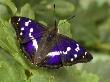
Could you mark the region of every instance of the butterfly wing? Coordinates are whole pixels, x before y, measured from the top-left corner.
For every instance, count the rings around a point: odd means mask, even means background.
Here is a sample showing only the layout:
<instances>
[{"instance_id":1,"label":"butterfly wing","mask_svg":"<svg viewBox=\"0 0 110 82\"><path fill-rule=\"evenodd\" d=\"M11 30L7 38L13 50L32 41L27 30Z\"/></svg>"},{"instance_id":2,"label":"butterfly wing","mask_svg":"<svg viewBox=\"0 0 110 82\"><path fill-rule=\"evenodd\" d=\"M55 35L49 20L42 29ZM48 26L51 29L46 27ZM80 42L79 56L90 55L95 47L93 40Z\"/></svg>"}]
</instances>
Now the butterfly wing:
<instances>
[{"instance_id":1,"label":"butterfly wing","mask_svg":"<svg viewBox=\"0 0 110 82\"><path fill-rule=\"evenodd\" d=\"M53 47L49 53L48 52L47 56L44 61L43 60L40 64L41 67L53 68L57 69L55 68L59 68L63 66L63 65L60 53L58 48L58 44L54 44L56 45L54 46Z\"/></svg>"},{"instance_id":2,"label":"butterfly wing","mask_svg":"<svg viewBox=\"0 0 110 82\"><path fill-rule=\"evenodd\" d=\"M36 51L37 53L38 47L38 43L39 43L41 38L43 34L46 30L46 28L44 28L45 26L28 18L24 17L20 17L16 16L11 18L11 22L16 32L18 40L19 40L21 49L25 52L27 57L31 60L32 60L32 56Z\"/></svg>"},{"instance_id":3,"label":"butterfly wing","mask_svg":"<svg viewBox=\"0 0 110 82\"><path fill-rule=\"evenodd\" d=\"M52 51L47 54L47 60L46 58L45 62L42 63L43 65L44 66L52 68L58 68L64 65L68 65L66 66L71 65L78 63L84 63L88 62L93 59L92 55L88 52L87 53L86 49L81 46L80 45L79 43L74 40L71 39L65 36L61 35L58 34L58 40L57 44L55 44L53 48L50 50Z\"/></svg>"},{"instance_id":4,"label":"butterfly wing","mask_svg":"<svg viewBox=\"0 0 110 82\"><path fill-rule=\"evenodd\" d=\"M58 44L61 44L58 46L60 51L62 51L61 54L61 55L63 62L64 65L72 65L78 63L85 63L90 61L93 59L92 55L88 52L86 52L88 51L77 42L76 41L69 38L65 36L61 35L59 35L60 40L59 40Z\"/></svg>"},{"instance_id":5,"label":"butterfly wing","mask_svg":"<svg viewBox=\"0 0 110 82\"><path fill-rule=\"evenodd\" d=\"M25 17L20 17L16 16L11 18L11 22L15 29L17 34L17 36L20 41L20 43L25 43L35 38L37 39L38 42L40 37L41 38L43 32L46 31L46 28L44 28L45 26L40 24L40 23L34 21L30 19Z\"/></svg>"}]
</instances>

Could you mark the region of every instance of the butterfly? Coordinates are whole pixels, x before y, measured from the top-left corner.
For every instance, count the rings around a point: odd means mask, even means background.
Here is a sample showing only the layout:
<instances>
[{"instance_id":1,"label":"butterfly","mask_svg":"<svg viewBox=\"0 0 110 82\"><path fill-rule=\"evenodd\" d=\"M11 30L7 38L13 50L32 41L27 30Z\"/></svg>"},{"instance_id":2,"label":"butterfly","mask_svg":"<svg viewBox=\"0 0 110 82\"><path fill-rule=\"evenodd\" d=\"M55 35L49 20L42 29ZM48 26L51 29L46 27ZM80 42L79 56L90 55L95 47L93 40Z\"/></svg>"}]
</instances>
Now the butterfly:
<instances>
[{"instance_id":1,"label":"butterfly","mask_svg":"<svg viewBox=\"0 0 110 82\"><path fill-rule=\"evenodd\" d=\"M49 28L49 29L45 26L39 23L34 21L34 20L24 17L15 16L11 18L11 22L16 32L17 38L19 42L21 49L25 54L25 56L29 59L31 63L36 65L40 67L55 68L59 68L63 66L70 66L79 63L85 63L91 61L93 58L91 54L83 47L77 42L74 40L68 37L58 33L58 28L56 26L53 28Z\"/></svg>"}]
</instances>

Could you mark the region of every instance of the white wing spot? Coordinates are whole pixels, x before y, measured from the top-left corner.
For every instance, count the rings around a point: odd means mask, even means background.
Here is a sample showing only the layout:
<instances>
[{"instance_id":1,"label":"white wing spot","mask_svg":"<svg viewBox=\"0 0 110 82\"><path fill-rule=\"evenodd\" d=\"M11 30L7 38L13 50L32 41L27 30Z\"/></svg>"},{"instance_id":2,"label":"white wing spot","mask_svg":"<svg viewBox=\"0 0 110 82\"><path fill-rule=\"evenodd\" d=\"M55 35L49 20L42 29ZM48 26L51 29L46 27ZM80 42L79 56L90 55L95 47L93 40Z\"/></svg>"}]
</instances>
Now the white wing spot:
<instances>
[{"instance_id":1,"label":"white wing spot","mask_svg":"<svg viewBox=\"0 0 110 82\"><path fill-rule=\"evenodd\" d=\"M63 54L68 54L68 51L72 50L71 49L71 47L67 47L67 50L65 51L58 51L50 52L46 55L49 56L53 56Z\"/></svg>"},{"instance_id":2,"label":"white wing spot","mask_svg":"<svg viewBox=\"0 0 110 82\"><path fill-rule=\"evenodd\" d=\"M29 37L34 37L30 34L32 33L29 33Z\"/></svg>"},{"instance_id":3,"label":"white wing spot","mask_svg":"<svg viewBox=\"0 0 110 82\"><path fill-rule=\"evenodd\" d=\"M63 54L67 54L71 49L71 47L67 47L67 50L66 51L62 51Z\"/></svg>"},{"instance_id":4,"label":"white wing spot","mask_svg":"<svg viewBox=\"0 0 110 82\"><path fill-rule=\"evenodd\" d=\"M74 54L74 57L77 58L77 54Z\"/></svg>"},{"instance_id":5,"label":"white wing spot","mask_svg":"<svg viewBox=\"0 0 110 82\"><path fill-rule=\"evenodd\" d=\"M24 27L22 27L21 30L24 30Z\"/></svg>"},{"instance_id":6,"label":"white wing spot","mask_svg":"<svg viewBox=\"0 0 110 82\"><path fill-rule=\"evenodd\" d=\"M33 32L33 28L30 28L30 32Z\"/></svg>"},{"instance_id":7,"label":"white wing spot","mask_svg":"<svg viewBox=\"0 0 110 82\"><path fill-rule=\"evenodd\" d=\"M22 31L20 34L21 35L23 35Z\"/></svg>"},{"instance_id":8,"label":"white wing spot","mask_svg":"<svg viewBox=\"0 0 110 82\"><path fill-rule=\"evenodd\" d=\"M76 46L75 51L77 51L77 53L80 49L78 44L76 44L77 48Z\"/></svg>"},{"instance_id":9,"label":"white wing spot","mask_svg":"<svg viewBox=\"0 0 110 82\"><path fill-rule=\"evenodd\" d=\"M85 55L87 55L87 52L85 52Z\"/></svg>"},{"instance_id":10,"label":"white wing spot","mask_svg":"<svg viewBox=\"0 0 110 82\"><path fill-rule=\"evenodd\" d=\"M33 43L34 48L35 46L36 52L38 48L38 45L36 39L33 39L32 41Z\"/></svg>"},{"instance_id":11,"label":"white wing spot","mask_svg":"<svg viewBox=\"0 0 110 82\"><path fill-rule=\"evenodd\" d=\"M17 20L20 21L20 18Z\"/></svg>"},{"instance_id":12,"label":"white wing spot","mask_svg":"<svg viewBox=\"0 0 110 82\"><path fill-rule=\"evenodd\" d=\"M63 54L67 54L67 51L62 51Z\"/></svg>"},{"instance_id":13,"label":"white wing spot","mask_svg":"<svg viewBox=\"0 0 110 82\"><path fill-rule=\"evenodd\" d=\"M31 33L33 32L33 28L30 28L30 30L29 37L34 38Z\"/></svg>"},{"instance_id":14,"label":"white wing spot","mask_svg":"<svg viewBox=\"0 0 110 82\"><path fill-rule=\"evenodd\" d=\"M83 58L85 57L83 56L82 56Z\"/></svg>"},{"instance_id":15,"label":"white wing spot","mask_svg":"<svg viewBox=\"0 0 110 82\"><path fill-rule=\"evenodd\" d=\"M30 34L33 32L33 28L30 28L29 38L30 36L33 43L34 48L35 46L36 52L38 49L38 44L36 40L37 39L33 39L35 38Z\"/></svg>"},{"instance_id":16,"label":"white wing spot","mask_svg":"<svg viewBox=\"0 0 110 82\"><path fill-rule=\"evenodd\" d=\"M56 52L51 52L47 54L47 56L51 56L60 55L60 52L58 51L54 51Z\"/></svg>"},{"instance_id":17,"label":"white wing spot","mask_svg":"<svg viewBox=\"0 0 110 82\"><path fill-rule=\"evenodd\" d=\"M25 26L28 26L31 21L30 19L29 21L25 22Z\"/></svg>"},{"instance_id":18,"label":"white wing spot","mask_svg":"<svg viewBox=\"0 0 110 82\"><path fill-rule=\"evenodd\" d=\"M67 51L70 51L71 49L71 47L67 47Z\"/></svg>"},{"instance_id":19,"label":"white wing spot","mask_svg":"<svg viewBox=\"0 0 110 82\"><path fill-rule=\"evenodd\" d=\"M71 62L75 59L71 58Z\"/></svg>"},{"instance_id":20,"label":"white wing spot","mask_svg":"<svg viewBox=\"0 0 110 82\"><path fill-rule=\"evenodd\" d=\"M71 47L67 47L67 50L65 51L56 51L48 53L47 56L53 56L63 54L68 54L68 53L71 49Z\"/></svg>"},{"instance_id":21,"label":"white wing spot","mask_svg":"<svg viewBox=\"0 0 110 82\"><path fill-rule=\"evenodd\" d=\"M22 36L23 35L22 31L24 30L24 26L23 28L22 26L20 35Z\"/></svg>"},{"instance_id":22,"label":"white wing spot","mask_svg":"<svg viewBox=\"0 0 110 82\"><path fill-rule=\"evenodd\" d=\"M60 54L62 54L62 51L59 51Z\"/></svg>"}]
</instances>

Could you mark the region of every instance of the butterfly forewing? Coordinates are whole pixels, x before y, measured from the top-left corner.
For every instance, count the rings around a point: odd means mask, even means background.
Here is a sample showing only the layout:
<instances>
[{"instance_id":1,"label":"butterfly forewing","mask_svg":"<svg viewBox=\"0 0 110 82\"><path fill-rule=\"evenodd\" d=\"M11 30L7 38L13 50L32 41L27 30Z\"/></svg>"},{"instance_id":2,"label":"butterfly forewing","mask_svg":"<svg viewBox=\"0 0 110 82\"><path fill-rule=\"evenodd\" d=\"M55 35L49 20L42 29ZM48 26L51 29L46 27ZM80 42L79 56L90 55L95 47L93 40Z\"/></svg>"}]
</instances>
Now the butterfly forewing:
<instances>
[{"instance_id":1,"label":"butterfly forewing","mask_svg":"<svg viewBox=\"0 0 110 82\"><path fill-rule=\"evenodd\" d=\"M39 43L41 38L43 34L46 30L46 28L44 28L45 26L28 18L24 17L20 17L16 16L11 18L11 22L15 29L17 36L18 39L22 50L23 50L23 53L24 51L26 55L31 61L32 59L32 55L35 55L33 53L37 52L38 48L38 43Z\"/></svg>"},{"instance_id":2,"label":"butterfly forewing","mask_svg":"<svg viewBox=\"0 0 110 82\"><path fill-rule=\"evenodd\" d=\"M15 29L17 34L17 36L21 41L21 43L25 43L35 38L37 39L38 42L41 37L44 30L45 32L46 28L44 28L44 26L40 24L39 23L32 20L28 18L24 17L18 17L16 16L11 18L11 22Z\"/></svg>"}]
</instances>

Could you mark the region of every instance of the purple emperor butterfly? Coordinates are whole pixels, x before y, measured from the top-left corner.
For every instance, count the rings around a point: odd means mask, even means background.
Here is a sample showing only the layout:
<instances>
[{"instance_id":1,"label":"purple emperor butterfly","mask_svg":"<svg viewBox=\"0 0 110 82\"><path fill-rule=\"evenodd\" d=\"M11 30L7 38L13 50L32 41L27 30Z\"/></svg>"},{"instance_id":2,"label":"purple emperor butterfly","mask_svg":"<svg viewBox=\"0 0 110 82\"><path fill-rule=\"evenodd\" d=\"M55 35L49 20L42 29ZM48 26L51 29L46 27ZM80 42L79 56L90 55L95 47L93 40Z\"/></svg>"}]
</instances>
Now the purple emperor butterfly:
<instances>
[{"instance_id":1,"label":"purple emperor butterfly","mask_svg":"<svg viewBox=\"0 0 110 82\"><path fill-rule=\"evenodd\" d=\"M11 18L11 22L16 32L21 48L29 60L34 64L38 66L52 68L59 68L63 66L68 66L79 63L85 63L91 61L93 59L92 55L88 52L87 52L85 48L81 47L79 43L72 39L68 37L61 34L57 33L58 30L56 26L53 28L47 29L46 26L43 25L30 19L25 17L20 17L16 16Z\"/></svg>"}]
</instances>

